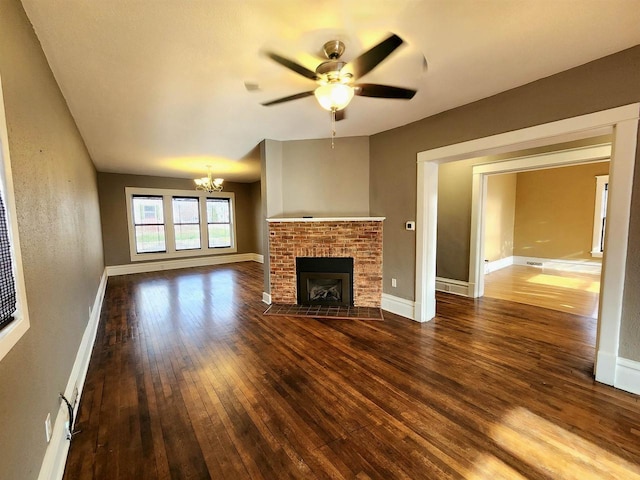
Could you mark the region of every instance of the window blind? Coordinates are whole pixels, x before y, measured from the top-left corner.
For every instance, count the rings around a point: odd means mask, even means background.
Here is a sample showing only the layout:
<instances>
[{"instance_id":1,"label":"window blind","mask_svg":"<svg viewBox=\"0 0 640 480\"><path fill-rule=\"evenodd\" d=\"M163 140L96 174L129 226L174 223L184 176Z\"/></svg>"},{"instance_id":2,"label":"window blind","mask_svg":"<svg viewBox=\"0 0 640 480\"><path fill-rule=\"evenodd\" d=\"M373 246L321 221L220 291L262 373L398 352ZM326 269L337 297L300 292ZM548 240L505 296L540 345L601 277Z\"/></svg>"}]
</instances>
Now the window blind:
<instances>
[{"instance_id":1,"label":"window blind","mask_svg":"<svg viewBox=\"0 0 640 480\"><path fill-rule=\"evenodd\" d=\"M7 325L13 320L13 315L16 310L16 295L11 256L11 252L6 215L4 204L0 195L0 330Z\"/></svg>"}]
</instances>

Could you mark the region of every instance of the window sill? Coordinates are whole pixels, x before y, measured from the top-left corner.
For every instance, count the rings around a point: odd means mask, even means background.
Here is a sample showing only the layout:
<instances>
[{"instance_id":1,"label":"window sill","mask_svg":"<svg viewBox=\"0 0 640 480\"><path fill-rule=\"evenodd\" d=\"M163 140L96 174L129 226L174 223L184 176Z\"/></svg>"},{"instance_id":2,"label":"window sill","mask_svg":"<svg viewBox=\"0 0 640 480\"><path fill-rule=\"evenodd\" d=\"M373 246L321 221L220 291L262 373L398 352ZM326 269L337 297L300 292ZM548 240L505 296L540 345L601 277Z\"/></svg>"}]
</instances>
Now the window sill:
<instances>
[{"instance_id":1,"label":"window sill","mask_svg":"<svg viewBox=\"0 0 640 480\"><path fill-rule=\"evenodd\" d=\"M2 360L6 355L18 342L27 331L29 328L29 321L27 316L22 315L12 321L10 324L0 331L0 360Z\"/></svg>"}]
</instances>

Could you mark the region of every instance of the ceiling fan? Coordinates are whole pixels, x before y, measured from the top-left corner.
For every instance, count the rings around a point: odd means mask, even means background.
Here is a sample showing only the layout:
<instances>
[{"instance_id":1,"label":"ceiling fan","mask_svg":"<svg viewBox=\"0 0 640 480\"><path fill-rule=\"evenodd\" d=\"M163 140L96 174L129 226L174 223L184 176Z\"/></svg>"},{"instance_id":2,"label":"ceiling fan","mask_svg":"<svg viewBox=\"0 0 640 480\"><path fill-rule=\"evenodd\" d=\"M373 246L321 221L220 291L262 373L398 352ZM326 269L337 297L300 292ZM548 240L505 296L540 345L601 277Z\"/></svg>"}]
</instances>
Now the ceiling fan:
<instances>
[{"instance_id":1,"label":"ceiling fan","mask_svg":"<svg viewBox=\"0 0 640 480\"><path fill-rule=\"evenodd\" d=\"M340 59L345 49L344 43L338 40L333 40L324 44L323 51L328 60L321 63L312 71L292 60L272 52L264 52L268 57L287 68L311 80L315 81L318 85L315 89L262 103L266 107L314 95L322 107L331 112L335 120L342 120L344 116L344 109L355 95L369 97L410 100L416 94L416 90L393 86L365 83L356 83L356 81L374 69L404 42L398 35L391 35L350 62L345 62Z\"/></svg>"}]
</instances>

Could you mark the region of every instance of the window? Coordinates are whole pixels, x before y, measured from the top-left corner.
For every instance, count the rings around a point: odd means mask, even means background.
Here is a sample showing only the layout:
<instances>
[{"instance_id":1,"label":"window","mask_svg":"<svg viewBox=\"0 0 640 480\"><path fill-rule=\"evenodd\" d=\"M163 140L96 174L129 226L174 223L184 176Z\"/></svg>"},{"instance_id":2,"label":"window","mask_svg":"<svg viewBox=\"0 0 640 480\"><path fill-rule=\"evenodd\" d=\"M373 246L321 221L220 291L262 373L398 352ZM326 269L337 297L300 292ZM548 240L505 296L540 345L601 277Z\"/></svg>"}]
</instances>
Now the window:
<instances>
[{"instance_id":1,"label":"window","mask_svg":"<svg viewBox=\"0 0 640 480\"><path fill-rule=\"evenodd\" d=\"M163 210L163 196L144 196L134 195L132 199L135 236L136 253L162 252L166 251L165 230Z\"/></svg>"},{"instance_id":2,"label":"window","mask_svg":"<svg viewBox=\"0 0 640 480\"><path fill-rule=\"evenodd\" d=\"M234 194L230 192L222 192L212 193L177 190L168 190L127 187L125 191L126 196L131 260L136 261L207 255L236 252L235 237Z\"/></svg>"},{"instance_id":3,"label":"window","mask_svg":"<svg viewBox=\"0 0 640 480\"><path fill-rule=\"evenodd\" d=\"M208 244L209 248L222 248L231 246L231 227L230 200L226 198L207 198L207 216L208 238Z\"/></svg>"},{"instance_id":4,"label":"window","mask_svg":"<svg viewBox=\"0 0 640 480\"><path fill-rule=\"evenodd\" d=\"M0 361L13 348L27 331L30 327L25 287L21 260L20 245L16 215L5 113L1 85L0 86L0 272Z\"/></svg>"},{"instance_id":5,"label":"window","mask_svg":"<svg viewBox=\"0 0 640 480\"><path fill-rule=\"evenodd\" d=\"M13 271L13 261L11 257L11 246L5 208L1 193L0 195L0 330L9 325L14 319L14 315L16 311L16 293L14 276Z\"/></svg>"},{"instance_id":6,"label":"window","mask_svg":"<svg viewBox=\"0 0 640 480\"><path fill-rule=\"evenodd\" d=\"M609 175L604 175L600 176L596 176L596 190L594 214L594 221L591 257L602 257L604 250L604 246L606 226L606 216L608 196L608 191Z\"/></svg>"},{"instance_id":7,"label":"window","mask_svg":"<svg viewBox=\"0 0 640 480\"><path fill-rule=\"evenodd\" d=\"M200 229L199 202L199 198L173 197L173 218L175 238L175 246L176 250L200 249L201 245L200 238L201 234Z\"/></svg>"}]
</instances>

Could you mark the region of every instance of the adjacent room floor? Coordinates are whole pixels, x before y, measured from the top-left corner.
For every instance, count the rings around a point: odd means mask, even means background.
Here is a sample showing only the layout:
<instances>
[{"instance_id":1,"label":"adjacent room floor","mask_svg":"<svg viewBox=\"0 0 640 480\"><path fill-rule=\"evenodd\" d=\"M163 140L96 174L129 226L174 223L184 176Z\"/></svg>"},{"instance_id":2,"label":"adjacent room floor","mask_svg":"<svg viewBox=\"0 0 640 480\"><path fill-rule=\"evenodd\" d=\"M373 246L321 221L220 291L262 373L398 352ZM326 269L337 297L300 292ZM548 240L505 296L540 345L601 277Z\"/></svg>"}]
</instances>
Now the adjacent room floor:
<instances>
[{"instance_id":1,"label":"adjacent room floor","mask_svg":"<svg viewBox=\"0 0 640 480\"><path fill-rule=\"evenodd\" d=\"M262 265L245 263L114 277L109 280L99 329L75 428L81 431L72 441L64 479L76 479L431 479L450 478L487 479L640 478L640 404L638 397L595 382L592 378L596 324L593 319L508 301L485 298L476 300L439 293L436 319L423 325L384 311L384 321L328 320L262 315L266 307L261 301Z\"/></svg>"},{"instance_id":2,"label":"adjacent room floor","mask_svg":"<svg viewBox=\"0 0 640 480\"><path fill-rule=\"evenodd\" d=\"M593 318L597 318L600 284L600 272L591 268L571 271L559 270L531 266L513 265L485 275L485 296L487 297L506 300L548 308Z\"/></svg>"}]
</instances>

